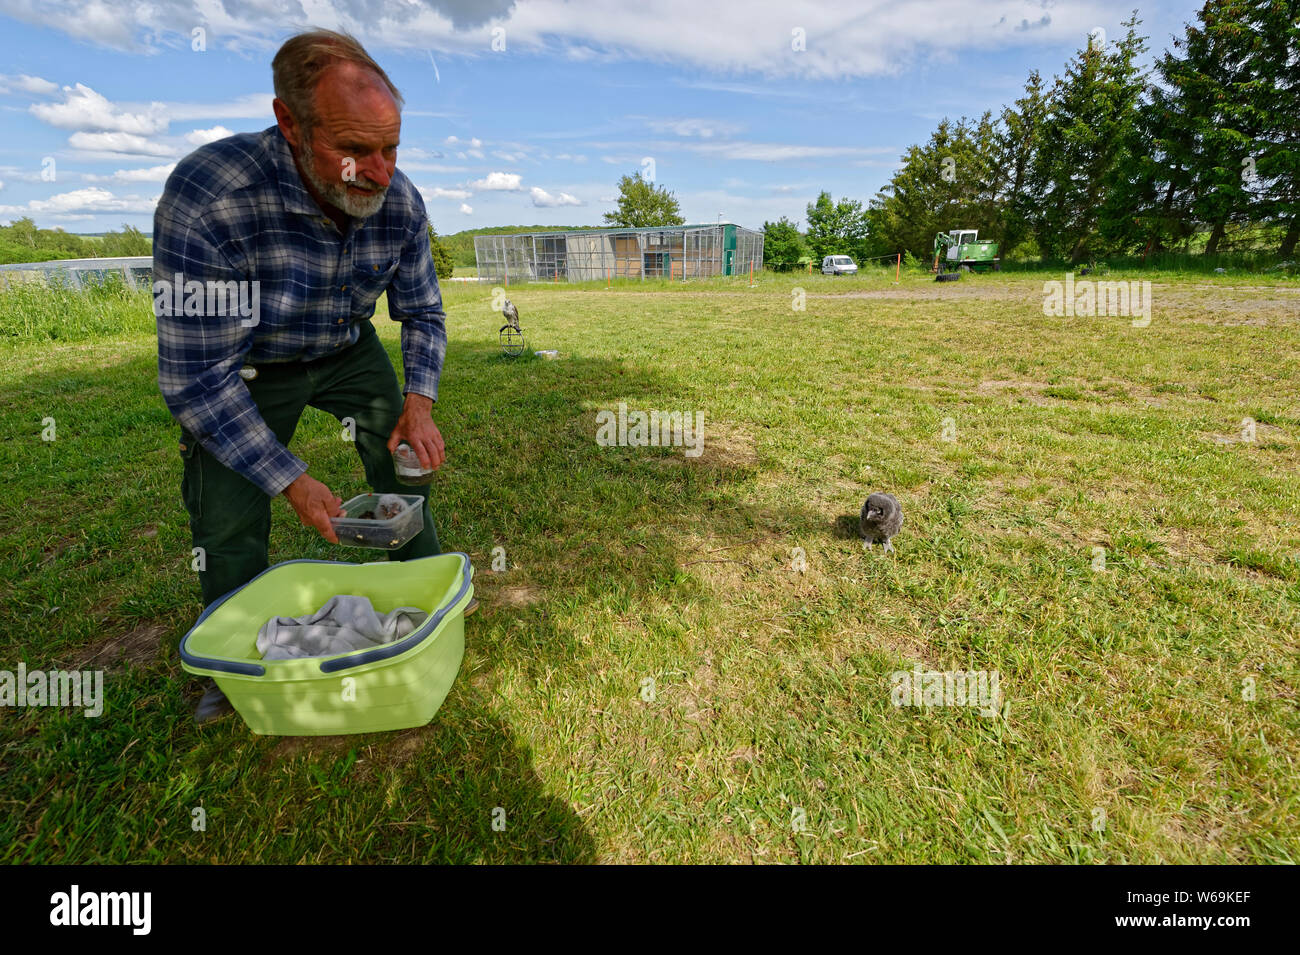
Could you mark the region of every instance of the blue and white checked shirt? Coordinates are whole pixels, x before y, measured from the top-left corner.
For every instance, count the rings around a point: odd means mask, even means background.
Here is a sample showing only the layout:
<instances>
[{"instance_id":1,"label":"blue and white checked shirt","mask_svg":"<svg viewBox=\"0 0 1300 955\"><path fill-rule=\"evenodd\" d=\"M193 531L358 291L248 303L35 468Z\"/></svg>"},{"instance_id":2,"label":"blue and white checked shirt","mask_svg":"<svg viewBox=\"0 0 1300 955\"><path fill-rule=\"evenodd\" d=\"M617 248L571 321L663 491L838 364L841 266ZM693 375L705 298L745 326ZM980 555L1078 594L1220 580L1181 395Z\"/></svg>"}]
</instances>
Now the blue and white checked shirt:
<instances>
[{"instance_id":1,"label":"blue and white checked shirt","mask_svg":"<svg viewBox=\"0 0 1300 955\"><path fill-rule=\"evenodd\" d=\"M280 443L260 415L239 372L246 358L252 365L322 358L358 341L361 322L372 318L378 296L387 289L390 317L402 323L401 341L405 378L404 390L435 399L446 348L445 314L427 235L427 213L417 189L399 169L393 174L381 211L364 220L352 219L344 236L307 192L278 125L257 133L239 134L202 146L179 161L166 183L154 217L153 270L154 289L159 351L159 386L170 412L215 458L275 497L308 467ZM203 315L169 314L170 288L179 273L182 282L258 282L258 320L255 324L232 307ZM245 301L251 300L251 285L245 285Z\"/></svg>"}]
</instances>

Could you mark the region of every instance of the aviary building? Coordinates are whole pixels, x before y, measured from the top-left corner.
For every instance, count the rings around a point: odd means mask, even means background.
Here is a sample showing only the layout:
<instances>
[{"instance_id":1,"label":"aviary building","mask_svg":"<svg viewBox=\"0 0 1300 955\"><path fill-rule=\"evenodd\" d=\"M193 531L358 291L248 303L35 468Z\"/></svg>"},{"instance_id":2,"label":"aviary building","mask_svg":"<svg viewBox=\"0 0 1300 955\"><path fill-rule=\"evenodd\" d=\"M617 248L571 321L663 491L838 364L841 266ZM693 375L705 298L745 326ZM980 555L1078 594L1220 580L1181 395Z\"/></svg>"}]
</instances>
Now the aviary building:
<instances>
[{"instance_id":1,"label":"aviary building","mask_svg":"<svg viewBox=\"0 0 1300 955\"><path fill-rule=\"evenodd\" d=\"M612 278L666 278L679 280L724 275L742 275L762 268L764 234L730 223L642 228L618 228L474 236L474 244L479 281L585 281Z\"/></svg>"}]
</instances>

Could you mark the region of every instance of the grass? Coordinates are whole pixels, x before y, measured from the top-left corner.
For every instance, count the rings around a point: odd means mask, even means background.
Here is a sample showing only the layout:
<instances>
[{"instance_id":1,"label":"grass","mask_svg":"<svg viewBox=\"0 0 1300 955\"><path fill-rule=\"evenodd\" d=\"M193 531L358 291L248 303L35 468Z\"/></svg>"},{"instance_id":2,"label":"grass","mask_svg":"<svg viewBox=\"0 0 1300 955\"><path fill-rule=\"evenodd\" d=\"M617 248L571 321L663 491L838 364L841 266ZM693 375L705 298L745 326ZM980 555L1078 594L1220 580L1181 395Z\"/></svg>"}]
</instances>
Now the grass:
<instances>
[{"instance_id":1,"label":"grass","mask_svg":"<svg viewBox=\"0 0 1300 955\"><path fill-rule=\"evenodd\" d=\"M178 432L156 389L156 352L147 295L61 299L4 292L0 374L4 539L0 546L0 668L105 667L106 713L94 720L70 710L0 708L0 857L12 862L591 861L720 862L1298 862L1297 604L1300 600L1300 341L1294 280L1116 273L1154 281L1153 322L1043 316L1043 275L968 276L949 286L871 268L856 279L767 275L710 282L511 286L531 349L557 348L558 361L501 357L489 286L447 286L450 344L436 417L450 451L433 499L443 546L472 554L482 610L468 621L464 669L433 724L415 731L317 739L253 737L236 717L198 729L189 718L199 684L181 670L175 646L202 609L179 490ZM965 707L894 708L889 675L917 664L928 670L997 670L1007 708L992 719ZM703 412L704 452L596 445L595 413L622 401L631 408ZM326 414L308 409L292 447L340 497L364 490L361 467ZM864 552L851 534L858 507L871 489L895 492L907 513L893 556ZM378 552L339 551L302 527L282 500L273 504L272 558L377 559ZM374 319L400 371L397 325ZM1254 442L1239 438L1244 418L1258 422ZM56 441L40 440L46 417L56 419ZM510 569L489 570L498 545Z\"/></svg>"}]
</instances>

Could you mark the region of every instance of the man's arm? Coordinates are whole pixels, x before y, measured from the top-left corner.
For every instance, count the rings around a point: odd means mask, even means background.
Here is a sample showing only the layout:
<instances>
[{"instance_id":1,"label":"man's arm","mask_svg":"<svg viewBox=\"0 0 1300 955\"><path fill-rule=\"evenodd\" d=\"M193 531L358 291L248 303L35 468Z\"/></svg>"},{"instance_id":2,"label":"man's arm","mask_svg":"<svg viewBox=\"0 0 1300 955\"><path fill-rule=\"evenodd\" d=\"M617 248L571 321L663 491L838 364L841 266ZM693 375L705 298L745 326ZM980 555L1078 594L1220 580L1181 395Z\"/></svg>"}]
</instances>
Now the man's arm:
<instances>
[{"instance_id":1,"label":"man's arm","mask_svg":"<svg viewBox=\"0 0 1300 955\"><path fill-rule=\"evenodd\" d=\"M208 314L207 282L238 282L245 299L254 294L248 274L233 266L212 235L194 205L175 194L186 187L183 181L174 190L170 181L155 212L153 241L155 313L157 319L160 389L171 414L220 462L249 480L271 496L278 495L308 469L307 465L281 444L259 413L239 372L255 332L255 317L243 317L237 308L212 309L226 314ZM175 314L176 294L173 287L178 278L181 283L199 282L200 314ZM183 304L186 297L184 283L179 298Z\"/></svg>"},{"instance_id":2,"label":"man's arm","mask_svg":"<svg viewBox=\"0 0 1300 955\"><path fill-rule=\"evenodd\" d=\"M427 215L418 193L414 193L419 222L403 248L399 266L387 290L390 318L402 323L401 342L404 370L404 394L423 396L435 402L447 344L446 326L441 294L429 244Z\"/></svg>"},{"instance_id":3,"label":"man's arm","mask_svg":"<svg viewBox=\"0 0 1300 955\"><path fill-rule=\"evenodd\" d=\"M402 250L399 266L388 289L389 312L392 319L402 323L401 342L405 378L403 411L387 445L391 451L404 439L414 450L424 467L439 468L445 459L445 446L441 435L431 418L446 350L445 314L429 244L427 215L417 192L414 197L419 209L418 224Z\"/></svg>"}]
</instances>

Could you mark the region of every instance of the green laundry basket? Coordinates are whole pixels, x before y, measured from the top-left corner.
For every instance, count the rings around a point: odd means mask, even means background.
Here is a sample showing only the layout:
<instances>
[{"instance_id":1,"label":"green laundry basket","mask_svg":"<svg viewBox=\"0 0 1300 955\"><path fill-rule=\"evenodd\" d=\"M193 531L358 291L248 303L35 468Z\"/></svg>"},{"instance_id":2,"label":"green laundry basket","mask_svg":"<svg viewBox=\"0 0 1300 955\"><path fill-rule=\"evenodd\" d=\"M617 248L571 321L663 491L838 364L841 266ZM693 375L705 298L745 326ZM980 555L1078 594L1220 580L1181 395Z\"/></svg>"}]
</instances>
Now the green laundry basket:
<instances>
[{"instance_id":1,"label":"green laundry basket","mask_svg":"<svg viewBox=\"0 0 1300 955\"><path fill-rule=\"evenodd\" d=\"M464 648L464 610L473 595L472 568L467 554L451 553L404 561L379 561L362 564L304 559L278 563L209 606L179 643L183 668L193 674L211 676L254 733L268 735L330 735L392 730L424 725L430 722L448 693L461 665ZM339 593L366 596L381 615L401 606L414 606L430 614L423 624L403 639L375 648L327 657L262 660L255 646L260 627L272 617L310 615Z\"/></svg>"}]
</instances>

